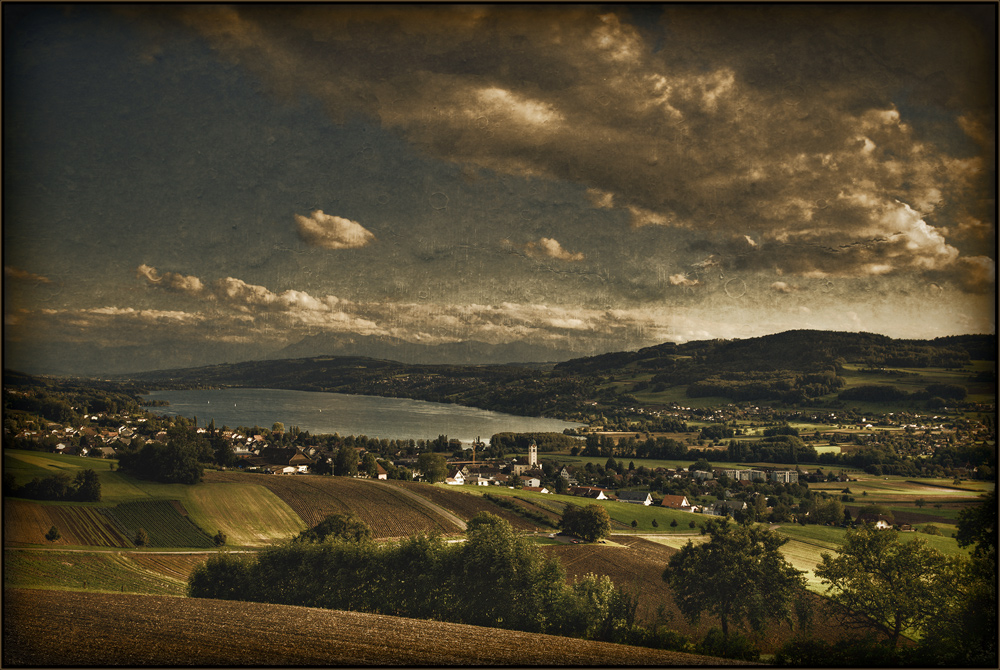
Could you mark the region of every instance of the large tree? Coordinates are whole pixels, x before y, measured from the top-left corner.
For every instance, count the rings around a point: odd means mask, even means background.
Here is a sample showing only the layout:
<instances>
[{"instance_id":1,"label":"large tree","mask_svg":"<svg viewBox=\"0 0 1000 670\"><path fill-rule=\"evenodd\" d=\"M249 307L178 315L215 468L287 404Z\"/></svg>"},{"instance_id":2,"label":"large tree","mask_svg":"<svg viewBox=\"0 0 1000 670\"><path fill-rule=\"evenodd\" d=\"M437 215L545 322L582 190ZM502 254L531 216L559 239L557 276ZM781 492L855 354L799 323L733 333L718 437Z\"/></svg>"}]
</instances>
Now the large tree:
<instances>
[{"instance_id":1,"label":"large tree","mask_svg":"<svg viewBox=\"0 0 1000 670\"><path fill-rule=\"evenodd\" d=\"M352 513L336 513L327 516L316 525L309 529L303 531L293 539L298 542L322 542L328 539L341 539L358 542L372 539L372 533L370 527L363 521Z\"/></svg>"},{"instance_id":2,"label":"large tree","mask_svg":"<svg viewBox=\"0 0 1000 670\"><path fill-rule=\"evenodd\" d=\"M417 467L422 473L424 479L428 482L433 483L444 480L448 474L447 463L444 457L440 454L429 452L425 452L418 455Z\"/></svg>"},{"instance_id":3,"label":"large tree","mask_svg":"<svg viewBox=\"0 0 1000 670\"><path fill-rule=\"evenodd\" d=\"M571 504L566 506L559 526L566 532L576 536L587 542L594 542L610 534L610 516L605 508L597 504L592 504L582 507Z\"/></svg>"},{"instance_id":4,"label":"large tree","mask_svg":"<svg viewBox=\"0 0 1000 670\"><path fill-rule=\"evenodd\" d=\"M867 525L849 532L836 558L826 552L821 555L822 561L815 572L828 586L828 596L835 606L836 615L845 626L869 628L873 625L886 636L891 646L895 648L902 633L919 629L939 608L941 590L937 588L946 565L943 555L927 547L924 541L917 538L904 543L899 541L896 531L877 531Z\"/></svg>"},{"instance_id":5,"label":"large tree","mask_svg":"<svg viewBox=\"0 0 1000 670\"><path fill-rule=\"evenodd\" d=\"M670 559L662 577L673 588L675 603L692 624L696 624L704 612L718 616L724 637L728 638L730 625L748 624L755 631L761 630L769 619L791 620L790 600L805 583L802 573L785 560L778 549L788 541L776 533L760 527L727 523L710 520L703 531L711 537L709 541L699 545L689 542Z\"/></svg>"}]
</instances>

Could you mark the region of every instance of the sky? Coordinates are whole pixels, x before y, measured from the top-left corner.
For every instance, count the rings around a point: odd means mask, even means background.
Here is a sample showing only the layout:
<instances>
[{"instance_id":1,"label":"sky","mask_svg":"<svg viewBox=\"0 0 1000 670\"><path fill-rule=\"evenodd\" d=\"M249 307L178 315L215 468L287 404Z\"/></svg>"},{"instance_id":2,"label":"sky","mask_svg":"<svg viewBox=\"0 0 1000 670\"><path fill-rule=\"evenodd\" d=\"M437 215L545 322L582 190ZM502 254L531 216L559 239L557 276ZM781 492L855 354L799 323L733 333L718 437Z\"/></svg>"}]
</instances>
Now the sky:
<instances>
[{"instance_id":1,"label":"sky","mask_svg":"<svg viewBox=\"0 0 1000 670\"><path fill-rule=\"evenodd\" d=\"M910 339L996 331L996 4L903 4L315 5L63 5L3 4L4 190L3 207L4 367L28 372L96 374L272 357L306 339L338 353L338 343L373 339L432 346L466 341L521 345L562 358L689 340L756 337L792 329L863 331Z\"/></svg>"}]
</instances>

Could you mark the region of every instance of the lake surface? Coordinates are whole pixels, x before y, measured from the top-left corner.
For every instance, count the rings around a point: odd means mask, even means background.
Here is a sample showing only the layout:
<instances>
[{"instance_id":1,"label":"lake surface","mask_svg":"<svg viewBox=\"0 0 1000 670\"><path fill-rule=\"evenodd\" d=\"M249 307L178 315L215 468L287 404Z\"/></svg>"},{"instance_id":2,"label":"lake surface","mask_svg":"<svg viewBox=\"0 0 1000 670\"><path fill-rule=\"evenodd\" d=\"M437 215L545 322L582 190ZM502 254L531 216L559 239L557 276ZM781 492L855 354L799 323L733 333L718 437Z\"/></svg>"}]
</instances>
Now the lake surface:
<instances>
[{"instance_id":1,"label":"lake surface","mask_svg":"<svg viewBox=\"0 0 1000 670\"><path fill-rule=\"evenodd\" d=\"M524 417L456 405L406 399L306 391L240 388L215 390L165 390L149 392L147 398L168 401L170 406L146 408L157 414L197 417L199 425L206 426L214 418L216 427L259 426L269 429L275 422L282 422L286 430L293 426L314 434L362 435L388 439L433 439L442 434L469 444L479 437L485 441L498 432L558 432L583 425L554 419Z\"/></svg>"}]
</instances>

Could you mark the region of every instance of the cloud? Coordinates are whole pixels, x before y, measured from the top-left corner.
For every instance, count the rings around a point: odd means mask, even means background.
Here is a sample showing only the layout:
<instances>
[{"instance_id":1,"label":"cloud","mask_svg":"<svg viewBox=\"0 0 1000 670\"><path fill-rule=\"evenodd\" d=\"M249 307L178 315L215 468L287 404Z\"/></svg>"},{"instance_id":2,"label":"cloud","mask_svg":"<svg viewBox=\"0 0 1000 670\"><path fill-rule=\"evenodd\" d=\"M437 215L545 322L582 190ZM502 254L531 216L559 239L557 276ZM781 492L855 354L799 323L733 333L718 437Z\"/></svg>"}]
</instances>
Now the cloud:
<instances>
[{"instance_id":1,"label":"cloud","mask_svg":"<svg viewBox=\"0 0 1000 670\"><path fill-rule=\"evenodd\" d=\"M195 276L187 276L172 272L167 272L160 275L155 268L142 263L137 269L137 276L146 280L151 284L170 291L191 294L199 294L204 287L200 279Z\"/></svg>"},{"instance_id":2,"label":"cloud","mask_svg":"<svg viewBox=\"0 0 1000 670\"><path fill-rule=\"evenodd\" d=\"M526 248L527 254L537 257L545 257L574 262L584 260L585 256L582 252L572 253L564 249L558 241L552 238L542 237L538 241L527 243Z\"/></svg>"},{"instance_id":3,"label":"cloud","mask_svg":"<svg viewBox=\"0 0 1000 670\"><path fill-rule=\"evenodd\" d=\"M921 274L953 267L964 256L988 255L990 251L959 249L946 238L955 220L987 220L990 212L968 211L972 203L992 202L990 120L992 83L975 11L936 7L726 7L664 6L660 26L636 27L627 9L597 7L416 6L381 8L316 6L200 7L176 9L181 20L204 36L221 55L248 68L281 94L307 93L320 99L336 122L365 114L431 156L504 174L580 182L594 207L621 211L637 233L650 226L694 231L714 243L744 236L757 255L731 262L794 275L867 276L904 272ZM374 238L357 223L315 212L311 217L295 216L300 234L307 243L333 249L362 247ZM947 53L913 49L914 43L952 43Z\"/></svg>"},{"instance_id":4,"label":"cloud","mask_svg":"<svg viewBox=\"0 0 1000 670\"><path fill-rule=\"evenodd\" d=\"M327 249L350 249L363 247L375 239L374 235L358 223L345 218L325 214L322 210L314 210L309 217L296 214L295 221L299 235L307 244Z\"/></svg>"},{"instance_id":5,"label":"cloud","mask_svg":"<svg viewBox=\"0 0 1000 670\"><path fill-rule=\"evenodd\" d=\"M670 275L668 279L671 285L676 285L692 287L700 284L699 280L695 279L693 280L688 278L686 274L680 273L676 274Z\"/></svg>"},{"instance_id":6,"label":"cloud","mask_svg":"<svg viewBox=\"0 0 1000 670\"><path fill-rule=\"evenodd\" d=\"M770 285L770 289L778 293L784 293L786 294L795 292L799 290L798 286L790 285L783 281L775 281Z\"/></svg>"},{"instance_id":7,"label":"cloud","mask_svg":"<svg viewBox=\"0 0 1000 670\"><path fill-rule=\"evenodd\" d=\"M4 275L9 278L13 279L46 284L51 283L50 279L44 276L36 274L11 266L4 266Z\"/></svg>"}]
</instances>

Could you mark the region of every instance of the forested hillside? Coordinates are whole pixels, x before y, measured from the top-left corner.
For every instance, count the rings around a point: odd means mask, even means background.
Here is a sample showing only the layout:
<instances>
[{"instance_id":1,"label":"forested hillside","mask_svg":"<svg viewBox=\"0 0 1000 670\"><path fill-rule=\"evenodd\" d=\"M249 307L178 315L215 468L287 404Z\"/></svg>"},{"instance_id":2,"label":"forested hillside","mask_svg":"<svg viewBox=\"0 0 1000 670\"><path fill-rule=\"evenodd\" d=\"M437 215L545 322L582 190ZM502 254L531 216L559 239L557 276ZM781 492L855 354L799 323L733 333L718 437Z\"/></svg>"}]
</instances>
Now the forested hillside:
<instances>
[{"instance_id":1,"label":"forested hillside","mask_svg":"<svg viewBox=\"0 0 1000 670\"><path fill-rule=\"evenodd\" d=\"M522 415L579 418L597 401L605 408L642 404L638 399L610 383L619 378L634 380L631 393L681 387L686 397L722 397L738 401L772 401L794 404L837 393L845 386L844 371L847 364L873 371L897 368L918 369L961 369L974 360L996 360L996 335L974 335L926 340L897 340L877 334L799 330L743 340L714 340L663 344L635 351L609 353L555 364L517 365L413 365L364 357L326 357L250 362L144 373L132 377L144 384L163 387L232 386L294 389L398 397L453 403ZM989 382L995 373L985 372L982 381ZM913 397L923 401L935 393Z\"/></svg>"}]
</instances>

